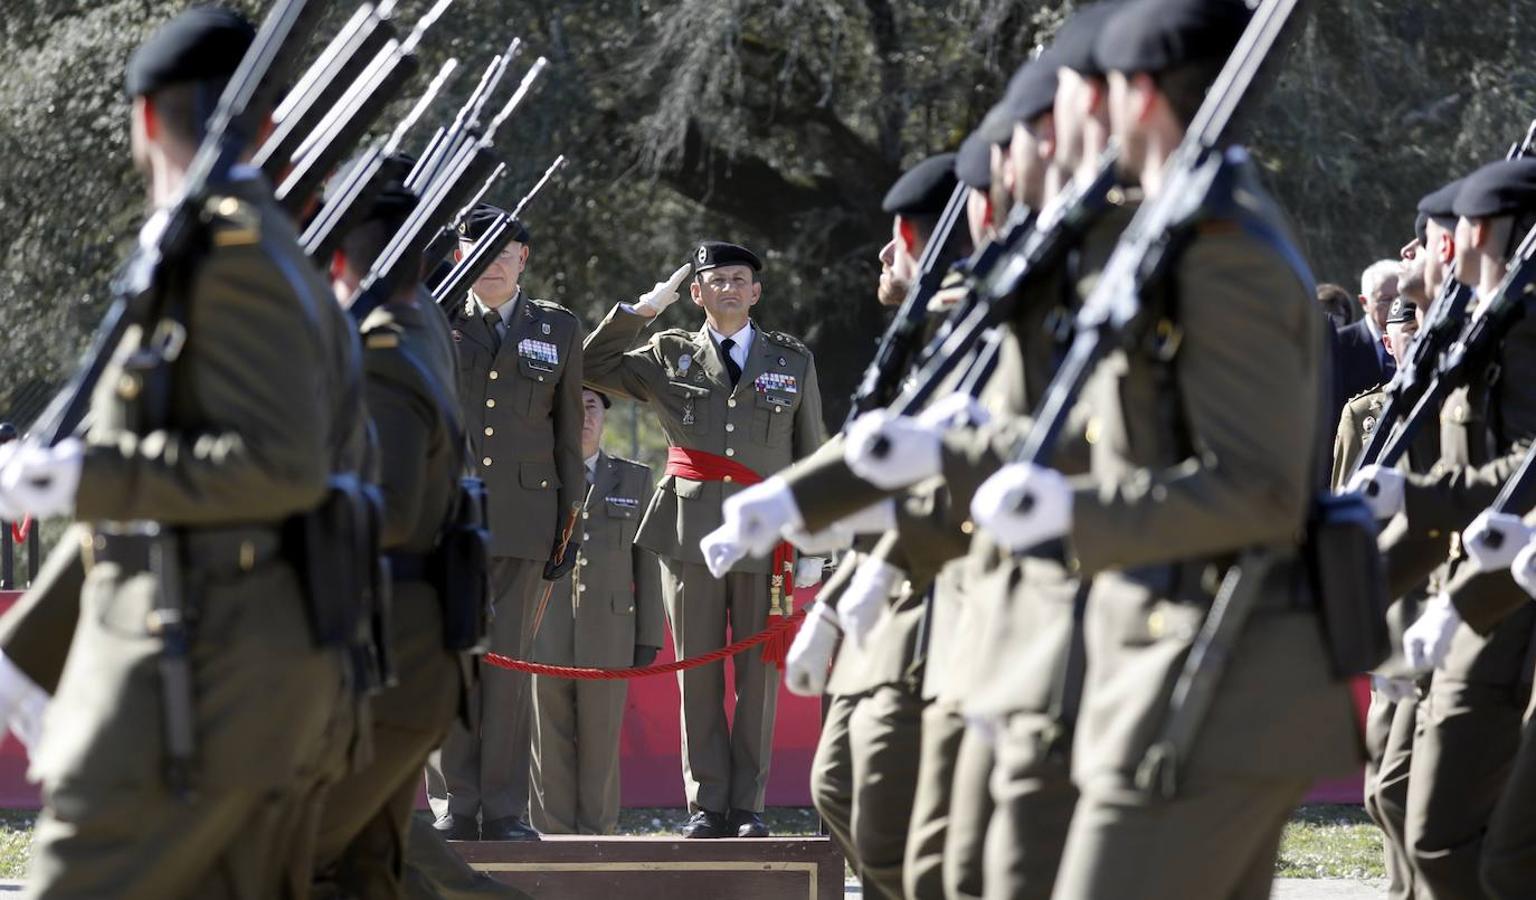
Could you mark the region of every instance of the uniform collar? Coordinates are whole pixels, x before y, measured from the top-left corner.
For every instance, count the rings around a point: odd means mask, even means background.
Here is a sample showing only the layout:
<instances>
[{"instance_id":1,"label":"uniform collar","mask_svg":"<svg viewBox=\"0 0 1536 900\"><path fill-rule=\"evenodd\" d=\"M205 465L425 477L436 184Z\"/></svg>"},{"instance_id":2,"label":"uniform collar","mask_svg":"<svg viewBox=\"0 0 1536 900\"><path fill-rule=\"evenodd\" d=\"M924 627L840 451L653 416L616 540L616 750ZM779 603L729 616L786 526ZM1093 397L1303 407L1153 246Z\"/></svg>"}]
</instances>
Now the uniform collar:
<instances>
[{"instance_id":1,"label":"uniform collar","mask_svg":"<svg viewBox=\"0 0 1536 900\"><path fill-rule=\"evenodd\" d=\"M504 324L509 326L513 323L513 318L522 303L524 295L520 286L512 299L495 309ZM471 304L476 314L483 318L484 314L492 310L488 307L471 288L469 294Z\"/></svg>"}]
</instances>

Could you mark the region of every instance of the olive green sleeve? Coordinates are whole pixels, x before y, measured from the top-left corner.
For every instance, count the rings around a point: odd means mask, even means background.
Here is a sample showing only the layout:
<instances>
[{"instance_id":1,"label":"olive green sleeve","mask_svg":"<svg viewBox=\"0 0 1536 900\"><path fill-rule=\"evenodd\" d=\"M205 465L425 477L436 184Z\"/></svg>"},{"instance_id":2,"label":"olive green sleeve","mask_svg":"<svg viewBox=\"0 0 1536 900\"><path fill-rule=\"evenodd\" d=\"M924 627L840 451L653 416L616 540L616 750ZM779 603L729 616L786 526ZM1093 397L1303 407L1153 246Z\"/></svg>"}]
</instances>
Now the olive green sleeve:
<instances>
[{"instance_id":1,"label":"olive green sleeve","mask_svg":"<svg viewBox=\"0 0 1536 900\"><path fill-rule=\"evenodd\" d=\"M636 644L641 646L662 647L665 642L665 624L661 577L661 561L658 555L635 544L631 547L634 574L636 619Z\"/></svg>"},{"instance_id":2,"label":"olive green sleeve","mask_svg":"<svg viewBox=\"0 0 1536 900\"><path fill-rule=\"evenodd\" d=\"M155 520L172 526L227 522L234 511L248 521L276 521L313 507L322 497L329 469L325 378L315 341L307 337L310 320L259 244L217 251L201 266L191 288L189 338L178 364L178 390L190 392L203 421L137 435L121 429L88 441L76 502L76 516L83 520Z\"/></svg>"},{"instance_id":3,"label":"olive green sleeve","mask_svg":"<svg viewBox=\"0 0 1536 900\"><path fill-rule=\"evenodd\" d=\"M1334 438L1330 484L1335 492L1342 490L1345 481L1353 470L1363 450L1356 437L1357 429L1353 410L1346 404L1341 414Z\"/></svg>"},{"instance_id":4,"label":"olive green sleeve","mask_svg":"<svg viewBox=\"0 0 1536 900\"><path fill-rule=\"evenodd\" d=\"M29 589L0 619L0 651L39 686L51 694L56 690L76 629L86 571L83 544L90 534L83 526L76 525L67 530L47 558Z\"/></svg>"},{"instance_id":5,"label":"olive green sleeve","mask_svg":"<svg viewBox=\"0 0 1536 900\"><path fill-rule=\"evenodd\" d=\"M365 350L367 408L378 436L379 484L384 500L384 513L381 541L384 549L397 548L408 542L417 530L424 503L429 445L439 419L432 400L408 361L401 358L402 348Z\"/></svg>"},{"instance_id":6,"label":"olive green sleeve","mask_svg":"<svg viewBox=\"0 0 1536 900\"><path fill-rule=\"evenodd\" d=\"M828 442L816 365L814 359L809 359L801 391L801 401L795 412L793 443L793 457L797 460L808 458Z\"/></svg>"},{"instance_id":7,"label":"olive green sleeve","mask_svg":"<svg viewBox=\"0 0 1536 900\"><path fill-rule=\"evenodd\" d=\"M843 435L837 434L812 453L779 474L789 486L808 531L817 532L893 494L859 478L849 468L845 460Z\"/></svg>"},{"instance_id":8,"label":"olive green sleeve","mask_svg":"<svg viewBox=\"0 0 1536 900\"><path fill-rule=\"evenodd\" d=\"M1461 618L1477 633L1484 636L1491 634L1500 622L1526 605L1531 599L1514 580L1508 569L1474 573L1469 566L1463 566L1444 589Z\"/></svg>"},{"instance_id":9,"label":"olive green sleeve","mask_svg":"<svg viewBox=\"0 0 1536 900\"><path fill-rule=\"evenodd\" d=\"M616 304L596 329L589 334L583 343L582 370L586 385L614 396L619 396L640 402L649 402L654 395L654 384L664 370L651 343L632 349L652 320L626 309L624 304Z\"/></svg>"},{"instance_id":10,"label":"olive green sleeve","mask_svg":"<svg viewBox=\"0 0 1536 900\"><path fill-rule=\"evenodd\" d=\"M553 402L553 419L555 443L554 461L559 478L557 536L563 533L570 516L579 510L586 499L587 485L581 439L584 411L582 399L583 377L583 353L573 353L567 361L555 390ZM573 317L574 333L571 344L573 348L582 347L582 325Z\"/></svg>"}]
</instances>

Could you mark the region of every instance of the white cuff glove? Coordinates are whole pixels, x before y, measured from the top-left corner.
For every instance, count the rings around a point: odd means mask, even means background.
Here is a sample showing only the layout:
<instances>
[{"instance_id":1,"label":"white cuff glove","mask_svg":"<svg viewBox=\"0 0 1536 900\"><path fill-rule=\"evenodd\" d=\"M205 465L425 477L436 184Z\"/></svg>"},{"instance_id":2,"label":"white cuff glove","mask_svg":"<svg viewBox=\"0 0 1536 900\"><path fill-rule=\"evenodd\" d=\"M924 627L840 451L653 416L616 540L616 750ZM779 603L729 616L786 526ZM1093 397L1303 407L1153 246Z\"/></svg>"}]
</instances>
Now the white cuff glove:
<instances>
[{"instance_id":1,"label":"white cuff glove","mask_svg":"<svg viewBox=\"0 0 1536 900\"><path fill-rule=\"evenodd\" d=\"M699 544L714 577L722 577L737 562L749 555L761 556L771 551L781 540L781 533L803 526L803 520L787 483L782 477L774 476L729 498L724 502L722 525L704 537Z\"/></svg>"},{"instance_id":2,"label":"white cuff glove","mask_svg":"<svg viewBox=\"0 0 1536 900\"><path fill-rule=\"evenodd\" d=\"M1416 697L1416 689L1414 681L1408 678L1394 677L1389 677L1371 674L1371 689L1388 701L1394 703L1404 701Z\"/></svg>"},{"instance_id":3,"label":"white cuff glove","mask_svg":"<svg viewBox=\"0 0 1536 900\"><path fill-rule=\"evenodd\" d=\"M882 560L871 557L862 561L837 602L839 618L846 634L855 645L862 647L865 639L878 620L890 596L906 577L906 573Z\"/></svg>"},{"instance_id":4,"label":"white cuff glove","mask_svg":"<svg viewBox=\"0 0 1536 900\"><path fill-rule=\"evenodd\" d=\"M1518 516L1486 510L1472 521L1462 534L1462 546L1466 552L1475 572L1492 572L1510 567L1516 557L1536 533Z\"/></svg>"},{"instance_id":5,"label":"white cuff glove","mask_svg":"<svg viewBox=\"0 0 1536 900\"><path fill-rule=\"evenodd\" d=\"M785 682L788 689L797 696L821 696L827 683L828 673L839 635L838 616L832 608L819 601L811 607L786 656Z\"/></svg>"},{"instance_id":6,"label":"white cuff glove","mask_svg":"<svg viewBox=\"0 0 1536 900\"><path fill-rule=\"evenodd\" d=\"M654 318L679 299L679 287L692 271L692 264L685 264L677 269L667 280L656 283L650 291L640 296L631 307L634 312L647 318Z\"/></svg>"},{"instance_id":7,"label":"white cuff glove","mask_svg":"<svg viewBox=\"0 0 1536 900\"><path fill-rule=\"evenodd\" d=\"M955 428L970 427L980 427L990 421L990 413L976 398L967 393L952 393L932 403L916 416L917 421L925 426L943 431Z\"/></svg>"},{"instance_id":8,"label":"white cuff glove","mask_svg":"<svg viewBox=\"0 0 1536 900\"><path fill-rule=\"evenodd\" d=\"M0 653L0 717L17 737L29 750L35 747L41 735L43 716L50 698L48 694L2 653Z\"/></svg>"},{"instance_id":9,"label":"white cuff glove","mask_svg":"<svg viewBox=\"0 0 1536 900\"><path fill-rule=\"evenodd\" d=\"M1511 566L1511 572L1518 585L1534 598L1536 598L1536 541L1529 544L1517 554Z\"/></svg>"},{"instance_id":10,"label":"white cuff glove","mask_svg":"<svg viewBox=\"0 0 1536 900\"><path fill-rule=\"evenodd\" d=\"M1360 493L1373 514L1379 520L1389 519L1401 511L1404 503L1405 479L1402 473L1395 469L1373 464L1363 467L1354 474L1346 486L1346 492Z\"/></svg>"},{"instance_id":11,"label":"white cuff glove","mask_svg":"<svg viewBox=\"0 0 1536 900\"><path fill-rule=\"evenodd\" d=\"M971 510L975 522L1007 550L1020 551L1065 535L1071 528L1073 499L1071 489L1065 477L1055 470L1022 463L1006 465L982 483L972 501Z\"/></svg>"},{"instance_id":12,"label":"white cuff glove","mask_svg":"<svg viewBox=\"0 0 1536 900\"><path fill-rule=\"evenodd\" d=\"M41 518L61 515L72 511L83 464L83 444L77 439L69 438L52 447L30 442L22 444L0 470L0 494L16 507L15 512Z\"/></svg>"},{"instance_id":13,"label":"white cuff glove","mask_svg":"<svg viewBox=\"0 0 1536 900\"><path fill-rule=\"evenodd\" d=\"M1430 600L1421 616L1405 631L1403 639L1404 651L1409 667L1417 672L1424 672L1443 665L1456 630L1463 622L1446 594L1438 594Z\"/></svg>"},{"instance_id":14,"label":"white cuff glove","mask_svg":"<svg viewBox=\"0 0 1536 900\"><path fill-rule=\"evenodd\" d=\"M813 587L821 582L826 561L822 556L803 556L796 561L794 572L794 582L796 589Z\"/></svg>"},{"instance_id":15,"label":"white cuff glove","mask_svg":"<svg viewBox=\"0 0 1536 900\"><path fill-rule=\"evenodd\" d=\"M845 447L845 460L855 475L883 489L892 490L908 486L940 473L942 465L942 428L927 425L912 417L894 416L884 410L874 410L860 417L850 426Z\"/></svg>"}]
</instances>

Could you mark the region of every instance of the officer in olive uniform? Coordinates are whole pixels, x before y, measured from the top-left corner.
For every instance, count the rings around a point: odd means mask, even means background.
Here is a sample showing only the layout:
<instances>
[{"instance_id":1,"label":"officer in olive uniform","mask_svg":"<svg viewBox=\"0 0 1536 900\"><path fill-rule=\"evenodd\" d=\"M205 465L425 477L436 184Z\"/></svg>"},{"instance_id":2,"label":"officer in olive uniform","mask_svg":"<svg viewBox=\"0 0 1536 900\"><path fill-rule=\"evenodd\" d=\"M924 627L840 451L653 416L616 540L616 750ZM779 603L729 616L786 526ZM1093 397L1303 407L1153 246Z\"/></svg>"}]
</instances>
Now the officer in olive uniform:
<instances>
[{"instance_id":1,"label":"officer in olive uniform","mask_svg":"<svg viewBox=\"0 0 1536 900\"><path fill-rule=\"evenodd\" d=\"M1311 498L1325 475L1317 469L1328 388L1321 381L1327 328L1293 252L1282 247L1288 230L1239 153L1225 158L1236 184L1226 218L1205 223L1170 264L1176 299L1156 312L1183 338L1176 347L1131 341L1110 352L1083 389L1091 473L1075 480L1030 464L1007 465L979 488L972 506L978 524L1007 549L1035 549L1057 539L1069 566L1091 581L1085 613L1087 672L1074 745L1073 778L1080 792L1052 896L1063 898L1262 896L1267 893L1281 830L1291 810L1318 775L1344 775L1359 764L1349 688L1331 675L1313 599L1305 588L1299 542ZM1094 53L1109 77L1110 118L1125 172L1155 200L1159 171L1252 13L1238 0L1136 0L1123 6L1100 34ZM1174 768L1177 780L1137 778L1168 717L1170 692L1217 588L1239 557L1258 608L1229 653L1208 714ZM1213 853L1211 834L1224 837Z\"/></svg>"},{"instance_id":2,"label":"officer in olive uniform","mask_svg":"<svg viewBox=\"0 0 1536 900\"><path fill-rule=\"evenodd\" d=\"M724 647L728 620L732 634L742 637L764 629L770 612L772 581L785 576L767 560L744 560L722 578L711 576L698 542L720 524L722 503L748 482L769 476L814 451L826 438L813 354L798 339L754 326L749 315L761 296L760 259L744 246L708 241L696 248L692 260L633 304L618 304L585 342L586 381L597 390L651 404L659 416L670 447L668 467L644 515L636 541L662 558L664 595L675 646L683 658ZM761 817L769 765L778 681L776 671L754 651L735 657L735 720L728 727L724 706L723 663L679 672L683 709L684 781L693 817L683 831L689 837L766 836ZM636 347L651 319L677 299L679 285L691 273L690 295L705 312L705 323L696 332L667 328ZM820 580L821 559L808 557L793 567L794 583L804 586ZM789 598L780 597L780 613L787 613Z\"/></svg>"},{"instance_id":3,"label":"officer in olive uniform","mask_svg":"<svg viewBox=\"0 0 1536 900\"><path fill-rule=\"evenodd\" d=\"M1441 458L1428 472L1407 474L1374 466L1359 471L1351 487L1365 489L1379 517L1401 513L1383 533L1392 588L1423 576L1413 568L1450 562L1436 577L1440 591L1402 636L1409 665L1436 669L1427 694L1420 702L1408 787L1407 838L1419 885L1438 896L1483 896L1482 867L1500 865L1508 848L1495 848L1493 837L1506 832L1489 818L1528 815L1498 803L1520 741L1522 719L1530 693L1536 610L1507 577L1481 577L1467 562L1467 544L1448 539L1491 503L1504 480L1519 466L1536 432L1536 326L1525 317L1505 334L1493 366L1473 374L1470 384L1452 393L1441 407ZM1522 159L1489 164L1466 178L1455 199L1457 276L1475 288L1479 307L1490 300L1504 274L1510 250L1536 220L1536 161ZM1417 552L1419 567L1402 566L1393 544L1434 540L1438 553Z\"/></svg>"},{"instance_id":4,"label":"officer in olive uniform","mask_svg":"<svg viewBox=\"0 0 1536 900\"><path fill-rule=\"evenodd\" d=\"M348 775L328 791L317 840L317 875L321 896L401 897L410 816L426 756L440 744L459 705L461 686L458 655L445 648L441 600L428 578L428 560L448 517L465 459L457 399L454 351L438 309L409 279L361 322L367 410L378 439L379 484L384 503L381 544L388 556L392 575L390 639L397 680L372 700L373 754L365 767ZM388 189L344 242L332 266L333 289L343 303L354 297L371 261L381 252L415 206L415 196L402 188Z\"/></svg>"},{"instance_id":5,"label":"officer in olive uniform","mask_svg":"<svg viewBox=\"0 0 1536 900\"><path fill-rule=\"evenodd\" d=\"M491 573L495 610L490 644L494 651L525 660L532 648L534 612L553 585L575 565L580 534L572 531L586 488L581 449L581 323L562 305L529 297L518 284L529 255L529 232L517 222L513 240L463 299L447 310L458 354L458 385L468 436L490 499ZM428 768L428 792L439 830L454 839L515 840L538 837L526 821L531 740L531 681L527 675L482 664L477 692L478 734L456 725ZM471 248L500 210L481 204L460 224L461 255Z\"/></svg>"},{"instance_id":6,"label":"officer in olive uniform","mask_svg":"<svg viewBox=\"0 0 1536 900\"><path fill-rule=\"evenodd\" d=\"M1334 444L1332 476L1330 482L1335 490L1341 490L1356 467L1366 445L1373 435L1386 401L1385 386L1378 385L1349 399L1341 413ZM1401 295L1394 299L1388 313L1385 340L1388 352L1395 361L1417 332L1421 314L1418 305Z\"/></svg>"},{"instance_id":7,"label":"officer in olive uniform","mask_svg":"<svg viewBox=\"0 0 1536 900\"><path fill-rule=\"evenodd\" d=\"M281 524L319 503L344 443L356 440L362 420L335 412L357 359L334 354L356 344L264 183L237 172L207 203L208 248L186 290L186 339L173 368L152 369L141 381L124 374L123 362L143 339L131 328L92 401L92 427L84 443L18 447L0 469L5 507L41 515L72 513L82 521L79 564L62 565L42 604L51 622L72 624L70 596L80 584L78 625L31 771L44 782L47 807L37 827L30 892L47 897L271 896L308 889L311 847L284 827L302 819L321 778L349 702L341 654L315 645L296 568L282 555ZM155 186L154 203L170 202L197 144L197 92L215 96L252 41L251 25L228 11L201 7L183 14L155 34L128 63L135 155ZM162 632L151 627L178 595L195 612L198 625L188 653L196 756L186 770L193 793L183 795L169 788L162 722L176 694L161 691ZM157 415L145 406L158 378L171 378L169 401ZM168 569L157 561L163 552L178 553ZM44 685L57 657L38 670Z\"/></svg>"},{"instance_id":8,"label":"officer in olive uniform","mask_svg":"<svg viewBox=\"0 0 1536 900\"><path fill-rule=\"evenodd\" d=\"M600 392L583 390L585 417L582 434L588 490L581 517L580 551L571 579L558 581L536 630L532 658L545 664L616 669L651 664L664 643L660 564L654 553L635 543L641 513L655 486L650 469L643 464L611 456L599 448L605 415L611 401ZM620 803L620 736L628 687L625 680L581 680L535 675L531 805L532 823L540 832L560 834L612 834L616 830Z\"/></svg>"}]
</instances>

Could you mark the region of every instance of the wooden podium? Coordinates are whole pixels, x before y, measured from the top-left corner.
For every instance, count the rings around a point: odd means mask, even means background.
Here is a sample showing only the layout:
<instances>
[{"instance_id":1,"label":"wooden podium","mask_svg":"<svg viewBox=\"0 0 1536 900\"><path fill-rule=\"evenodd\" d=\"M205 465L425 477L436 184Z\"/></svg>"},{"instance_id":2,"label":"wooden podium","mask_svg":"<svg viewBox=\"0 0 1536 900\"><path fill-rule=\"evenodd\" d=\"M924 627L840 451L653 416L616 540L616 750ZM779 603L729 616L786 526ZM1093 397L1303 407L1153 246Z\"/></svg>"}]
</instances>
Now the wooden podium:
<instances>
[{"instance_id":1,"label":"wooden podium","mask_svg":"<svg viewBox=\"0 0 1536 900\"><path fill-rule=\"evenodd\" d=\"M605 900L655 900L659 897L730 898L734 900L840 900L844 895L844 860L828 837L692 840L658 837L546 836L539 842L455 842L451 844L470 865L541 900L568 898L601 898Z\"/></svg>"}]
</instances>

